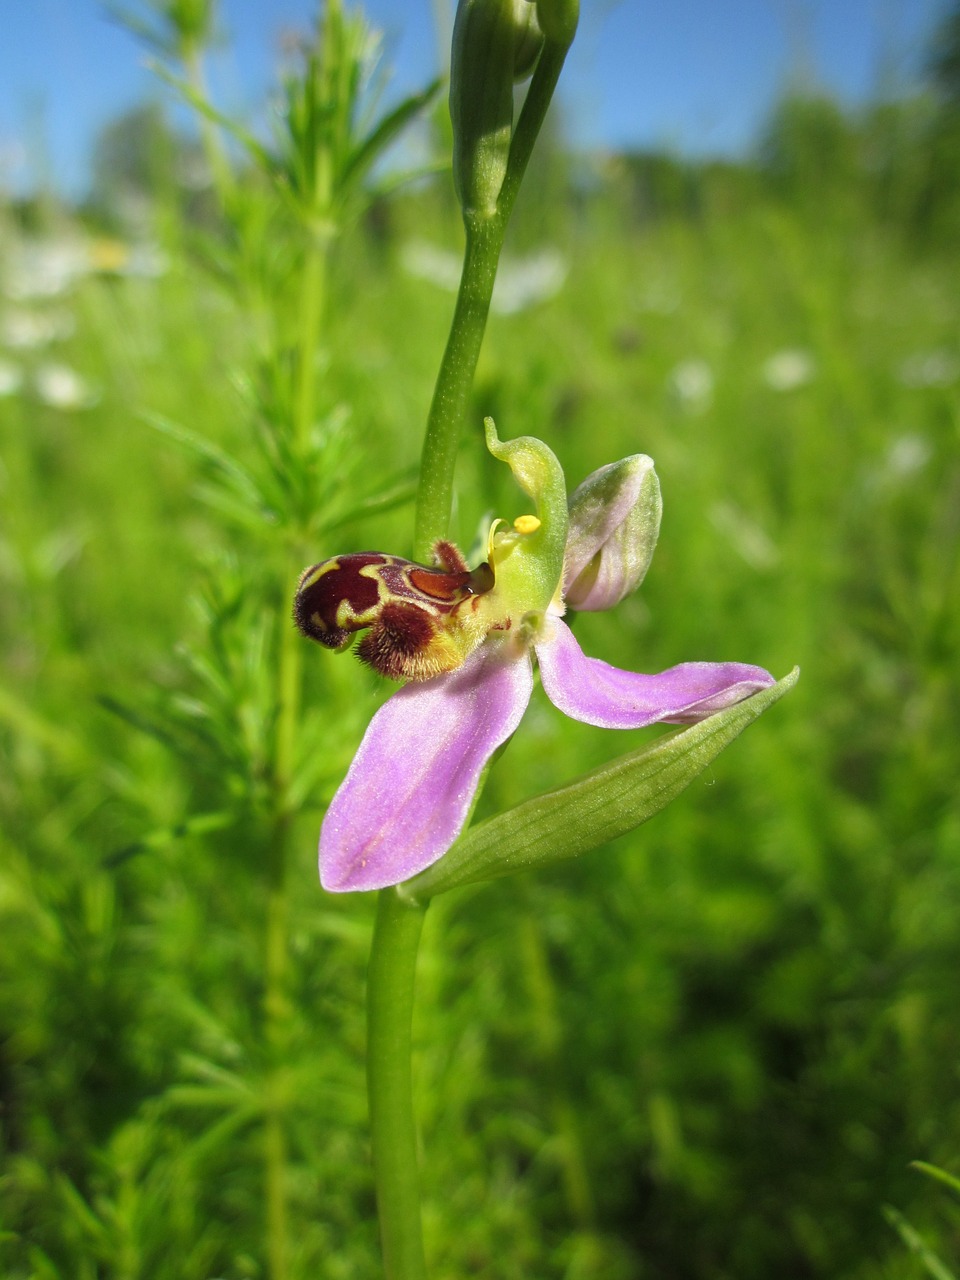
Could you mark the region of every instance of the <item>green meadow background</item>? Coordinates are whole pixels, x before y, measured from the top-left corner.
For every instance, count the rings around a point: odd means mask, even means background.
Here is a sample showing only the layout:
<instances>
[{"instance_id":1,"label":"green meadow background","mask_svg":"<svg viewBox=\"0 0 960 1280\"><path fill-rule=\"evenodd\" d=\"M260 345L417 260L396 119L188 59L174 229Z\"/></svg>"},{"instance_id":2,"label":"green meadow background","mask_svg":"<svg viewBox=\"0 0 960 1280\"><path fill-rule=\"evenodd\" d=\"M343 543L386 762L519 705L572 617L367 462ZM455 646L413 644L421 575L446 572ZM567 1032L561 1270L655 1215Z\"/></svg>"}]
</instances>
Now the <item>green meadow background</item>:
<instances>
[{"instance_id":1,"label":"green meadow background","mask_svg":"<svg viewBox=\"0 0 960 1280\"><path fill-rule=\"evenodd\" d=\"M482 448L481 416L492 413L503 436L537 433L557 452L572 485L601 464L640 450L655 458L665 500L660 545L642 590L614 612L577 619L583 647L610 662L652 672L686 659L746 660L802 679L670 807L635 834L574 863L448 895L430 907L421 957L414 1034L427 1254L437 1280L947 1280L960 1274L959 1189L911 1162L960 1174L960 235L960 96L946 55L925 92L852 115L818 96L786 95L749 163L693 163L666 155L571 156L554 118L522 191L464 433L454 533L468 548L485 513L517 514L517 495ZM290 662L290 607L298 567L335 553L372 548L409 554L421 433L453 303L440 281L462 246L442 98L420 116L440 170L401 187L375 166L316 230L295 200L305 148L323 146L290 108L286 133L260 162L233 142L225 179L209 121L206 156L150 106L120 122L101 139L90 202L74 209L48 193L0 207L0 1272L11 1280L363 1280L381 1275L366 1125L363 1000L374 896L325 896L315 871L319 821L386 686L352 659L304 645L292 777L278 767L279 662ZM489 779L480 814L500 811L664 732L610 733L564 720L538 691L525 722ZM301 290L312 234L324 236L323 310L310 321Z\"/></svg>"}]
</instances>

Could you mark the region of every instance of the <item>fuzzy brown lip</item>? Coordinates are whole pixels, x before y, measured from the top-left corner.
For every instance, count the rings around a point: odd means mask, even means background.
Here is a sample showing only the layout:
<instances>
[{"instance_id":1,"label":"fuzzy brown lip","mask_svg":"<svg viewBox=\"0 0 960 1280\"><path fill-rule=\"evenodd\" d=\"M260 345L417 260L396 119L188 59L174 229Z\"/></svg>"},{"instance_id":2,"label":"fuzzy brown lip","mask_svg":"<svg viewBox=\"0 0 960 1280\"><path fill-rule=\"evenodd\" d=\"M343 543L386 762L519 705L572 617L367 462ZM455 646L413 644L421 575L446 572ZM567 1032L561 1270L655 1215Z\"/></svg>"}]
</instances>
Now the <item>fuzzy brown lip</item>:
<instances>
[{"instance_id":1,"label":"fuzzy brown lip","mask_svg":"<svg viewBox=\"0 0 960 1280\"><path fill-rule=\"evenodd\" d=\"M439 653L443 647L442 633L457 610L468 601L492 589L495 574L486 562L471 570L455 545L440 541L434 551L437 567L430 567L379 552L361 552L331 558L307 568L300 577L293 609L294 622L302 634L327 648L339 650L348 646L355 632L370 629L358 649L359 658L389 678L422 678L432 673Z\"/></svg>"}]
</instances>

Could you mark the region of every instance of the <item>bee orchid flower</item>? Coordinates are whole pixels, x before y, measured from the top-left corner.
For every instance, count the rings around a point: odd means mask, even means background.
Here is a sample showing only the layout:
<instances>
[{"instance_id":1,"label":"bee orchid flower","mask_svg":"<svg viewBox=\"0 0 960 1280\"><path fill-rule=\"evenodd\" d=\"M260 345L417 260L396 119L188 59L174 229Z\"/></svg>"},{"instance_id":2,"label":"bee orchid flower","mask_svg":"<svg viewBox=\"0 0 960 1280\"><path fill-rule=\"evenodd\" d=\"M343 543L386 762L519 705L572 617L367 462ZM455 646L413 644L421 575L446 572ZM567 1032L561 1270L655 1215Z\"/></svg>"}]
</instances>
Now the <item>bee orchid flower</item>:
<instances>
[{"instance_id":1,"label":"bee orchid flower","mask_svg":"<svg viewBox=\"0 0 960 1280\"><path fill-rule=\"evenodd\" d=\"M408 680L375 714L324 819L320 839L320 882L329 891L371 890L401 883L440 859L464 828L488 761L516 730L532 695L534 656L547 697L565 715L595 726L626 729L657 723L695 723L775 683L763 668L739 663L686 662L657 674L633 673L585 655L563 617L566 608L610 608L638 585L647 569L659 529L660 495L652 461L640 454L596 471L567 499L562 469L548 446L530 436L502 443L490 418L486 420L487 448L508 466L537 511L519 516L510 527L496 520L489 536L487 561L472 571L452 543L437 543L434 568L372 552L339 557L308 568L301 577L294 608L296 623L306 635L335 650L349 646L357 630L365 629L358 656L383 674Z\"/></svg>"}]
</instances>

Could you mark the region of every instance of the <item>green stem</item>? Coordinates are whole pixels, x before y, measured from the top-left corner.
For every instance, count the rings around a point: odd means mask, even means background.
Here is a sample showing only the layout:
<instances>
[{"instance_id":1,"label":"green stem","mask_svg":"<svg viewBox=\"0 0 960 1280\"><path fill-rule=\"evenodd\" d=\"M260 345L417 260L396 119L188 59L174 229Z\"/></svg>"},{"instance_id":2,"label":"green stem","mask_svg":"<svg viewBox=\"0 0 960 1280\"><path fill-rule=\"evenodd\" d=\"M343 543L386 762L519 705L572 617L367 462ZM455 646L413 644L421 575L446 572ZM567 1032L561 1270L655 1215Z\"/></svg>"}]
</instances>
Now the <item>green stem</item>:
<instances>
[{"instance_id":1,"label":"green stem","mask_svg":"<svg viewBox=\"0 0 960 1280\"><path fill-rule=\"evenodd\" d=\"M289 792L295 766L302 693L303 643L295 628L284 619L280 635L277 674L277 715L273 770L273 817L268 851L265 941L265 976L264 1011L266 1043L271 1067L267 1090L264 1141L267 1242L270 1280L286 1280L288 1273L288 1249L286 1099L285 1077L290 1028L288 924L288 862L292 820ZM293 429L295 451L302 460L306 457L315 408L315 353L322 320L327 243L312 237L305 259L300 303L299 374ZM301 533L296 528L291 539L288 562L284 572L284 590L291 590L305 559Z\"/></svg>"},{"instance_id":2,"label":"green stem","mask_svg":"<svg viewBox=\"0 0 960 1280\"><path fill-rule=\"evenodd\" d=\"M557 1008L556 990L539 926L532 912L523 919L520 936L521 952L530 1002L533 1043L539 1062L539 1078L546 1087L546 1094L557 1139L558 1160L570 1221L583 1233L595 1228L595 1209L575 1112L561 1085L562 1026Z\"/></svg>"},{"instance_id":3,"label":"green stem","mask_svg":"<svg viewBox=\"0 0 960 1280\"><path fill-rule=\"evenodd\" d=\"M466 219L466 244L460 286L448 341L443 355L429 412L422 454L415 527L415 558L428 563L435 540L447 537L452 506L453 478L461 425L465 414L484 334L503 239L504 223L498 216L488 220Z\"/></svg>"},{"instance_id":4,"label":"green stem","mask_svg":"<svg viewBox=\"0 0 960 1280\"><path fill-rule=\"evenodd\" d=\"M287 1149L283 1077L290 1022L289 1014L287 925L288 901L286 880L289 831L289 815L279 812L274 820L269 853L269 877L266 913L264 1010L266 1045L270 1066L266 1085L264 1141L267 1248L270 1280L285 1280L288 1274L287 1257L288 1227L287 1202Z\"/></svg>"},{"instance_id":5,"label":"green stem","mask_svg":"<svg viewBox=\"0 0 960 1280\"><path fill-rule=\"evenodd\" d=\"M425 1280L415 1126L412 1097L411 1032L417 950L426 906L401 898L394 888L380 892L368 977L368 1087L374 1171L386 1280ZM489 218L465 213L466 245L458 297L429 412L422 455L415 524L415 557L428 561L435 541L448 535L452 507L453 479L460 433L481 348L506 227L524 173L558 79L569 44L547 41L540 57L513 138L506 174L495 214Z\"/></svg>"},{"instance_id":6,"label":"green stem","mask_svg":"<svg viewBox=\"0 0 960 1280\"><path fill-rule=\"evenodd\" d=\"M367 1014L368 1024L367 1072L374 1173L386 1280L425 1280L426 1275L421 1228L416 1132L412 1100L411 1031L417 951L426 908L403 900L394 888L380 891L368 976Z\"/></svg>"},{"instance_id":7,"label":"green stem","mask_svg":"<svg viewBox=\"0 0 960 1280\"><path fill-rule=\"evenodd\" d=\"M287 1256L288 1225L286 1180L287 1146L283 1114L284 1104L278 1088L272 1087L267 1095L264 1135L264 1150L266 1166L266 1207L268 1274L271 1280L286 1280L288 1275Z\"/></svg>"},{"instance_id":8,"label":"green stem","mask_svg":"<svg viewBox=\"0 0 960 1280\"><path fill-rule=\"evenodd\" d=\"M306 451L315 416L316 352L321 326L326 281L328 237L322 232L310 230L310 243L305 256L300 304L300 363L295 420L295 440L301 455Z\"/></svg>"},{"instance_id":9,"label":"green stem","mask_svg":"<svg viewBox=\"0 0 960 1280\"><path fill-rule=\"evenodd\" d=\"M507 169L498 200L498 215L505 224L511 213L536 140L553 96L570 45L547 40L539 57L512 139Z\"/></svg>"},{"instance_id":10,"label":"green stem","mask_svg":"<svg viewBox=\"0 0 960 1280\"><path fill-rule=\"evenodd\" d=\"M569 45L547 41L538 61L513 137L506 173L493 217L465 214L466 243L460 286L448 341L441 362L429 414L422 453L415 526L414 557L428 563L435 541L448 536L452 505L454 471L461 430L484 335L497 268L507 226L521 182L555 88Z\"/></svg>"},{"instance_id":11,"label":"green stem","mask_svg":"<svg viewBox=\"0 0 960 1280\"><path fill-rule=\"evenodd\" d=\"M198 110L197 113L203 149L210 169L215 190L222 210L229 211L234 191L234 183L229 161L216 127L208 117ZM192 40L182 47L180 53L187 80L197 99L205 103L208 99L200 49Z\"/></svg>"}]
</instances>

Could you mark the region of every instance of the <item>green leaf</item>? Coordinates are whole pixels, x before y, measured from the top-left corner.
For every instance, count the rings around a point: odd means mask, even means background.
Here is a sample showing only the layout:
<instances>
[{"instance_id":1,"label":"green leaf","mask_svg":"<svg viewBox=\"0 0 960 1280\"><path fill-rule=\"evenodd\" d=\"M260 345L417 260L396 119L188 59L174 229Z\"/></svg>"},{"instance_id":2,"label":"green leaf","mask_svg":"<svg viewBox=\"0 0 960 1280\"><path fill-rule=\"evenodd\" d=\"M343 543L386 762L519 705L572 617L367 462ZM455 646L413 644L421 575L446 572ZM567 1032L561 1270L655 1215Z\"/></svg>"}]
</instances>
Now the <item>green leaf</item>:
<instances>
[{"instance_id":1,"label":"green leaf","mask_svg":"<svg viewBox=\"0 0 960 1280\"><path fill-rule=\"evenodd\" d=\"M136 855L152 851L161 850L176 841L189 836L203 835L225 829L236 822L236 815L226 811L196 814L175 825L151 831L135 842L107 854L101 860L101 865L106 869L113 869Z\"/></svg>"},{"instance_id":2,"label":"green leaf","mask_svg":"<svg viewBox=\"0 0 960 1280\"><path fill-rule=\"evenodd\" d=\"M214 466L221 475L231 483L236 493L247 501L254 510L262 511L266 504L260 489L252 475L237 461L222 449L205 438L159 414L145 413L140 416L152 428L183 446L191 453L204 459Z\"/></svg>"},{"instance_id":3,"label":"green leaf","mask_svg":"<svg viewBox=\"0 0 960 1280\"><path fill-rule=\"evenodd\" d=\"M371 182L367 188L371 197L386 198L411 183L449 171L450 165L446 159L436 159L408 169L399 169L385 174L375 182Z\"/></svg>"},{"instance_id":4,"label":"green leaf","mask_svg":"<svg viewBox=\"0 0 960 1280\"><path fill-rule=\"evenodd\" d=\"M679 733L615 760L569 785L526 802L471 829L437 863L401 886L400 892L418 902L457 887L579 856L639 826L676 798L751 722L795 685L800 670L796 668L775 685Z\"/></svg>"},{"instance_id":5,"label":"green leaf","mask_svg":"<svg viewBox=\"0 0 960 1280\"><path fill-rule=\"evenodd\" d=\"M168 725L163 724L157 717L146 714L110 695L102 694L97 697L97 702L104 710L120 719L139 732L156 740L169 749L177 751L178 745Z\"/></svg>"},{"instance_id":6,"label":"green leaf","mask_svg":"<svg viewBox=\"0 0 960 1280\"><path fill-rule=\"evenodd\" d=\"M318 532L328 534L352 523L369 518L374 515L382 514L412 502L416 495L416 474L411 471L408 475L354 502L346 512L335 514L331 519L321 521L318 526Z\"/></svg>"},{"instance_id":7,"label":"green leaf","mask_svg":"<svg viewBox=\"0 0 960 1280\"><path fill-rule=\"evenodd\" d=\"M93 1241L103 1244L107 1237L107 1228L66 1174L58 1173L54 1175L54 1184L67 1215Z\"/></svg>"},{"instance_id":8,"label":"green leaf","mask_svg":"<svg viewBox=\"0 0 960 1280\"><path fill-rule=\"evenodd\" d=\"M921 1236L907 1219L894 1207L887 1205L883 1207L884 1216L910 1251L917 1257L932 1280L956 1280L955 1275L930 1248Z\"/></svg>"},{"instance_id":9,"label":"green leaf","mask_svg":"<svg viewBox=\"0 0 960 1280\"><path fill-rule=\"evenodd\" d=\"M124 27L135 37L164 56L172 58L177 56L176 44L156 27L151 25L131 9L119 3L108 3L104 5L106 19Z\"/></svg>"},{"instance_id":10,"label":"green leaf","mask_svg":"<svg viewBox=\"0 0 960 1280\"><path fill-rule=\"evenodd\" d=\"M89 755L83 743L67 727L52 722L10 690L0 685L0 724L7 726L17 734L47 749L65 765L89 766Z\"/></svg>"},{"instance_id":11,"label":"green leaf","mask_svg":"<svg viewBox=\"0 0 960 1280\"><path fill-rule=\"evenodd\" d=\"M379 122L348 159L343 176L344 183L359 180L414 117L430 106L436 98L443 84L442 78L437 78L423 90L409 96Z\"/></svg>"},{"instance_id":12,"label":"green leaf","mask_svg":"<svg viewBox=\"0 0 960 1280\"><path fill-rule=\"evenodd\" d=\"M960 1196L960 1179L940 1168L923 1161L912 1161L910 1167L915 1169L944 1184Z\"/></svg>"},{"instance_id":13,"label":"green leaf","mask_svg":"<svg viewBox=\"0 0 960 1280\"><path fill-rule=\"evenodd\" d=\"M273 174L275 166L268 150L251 134L240 126L237 122L214 107L194 86L162 64L149 59L146 67L181 95L183 99L208 121L224 129L246 150L252 160L266 173Z\"/></svg>"}]
</instances>

